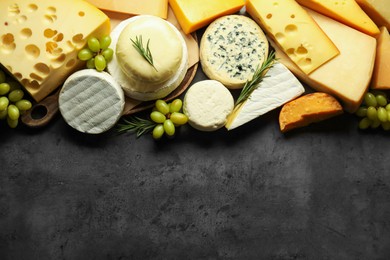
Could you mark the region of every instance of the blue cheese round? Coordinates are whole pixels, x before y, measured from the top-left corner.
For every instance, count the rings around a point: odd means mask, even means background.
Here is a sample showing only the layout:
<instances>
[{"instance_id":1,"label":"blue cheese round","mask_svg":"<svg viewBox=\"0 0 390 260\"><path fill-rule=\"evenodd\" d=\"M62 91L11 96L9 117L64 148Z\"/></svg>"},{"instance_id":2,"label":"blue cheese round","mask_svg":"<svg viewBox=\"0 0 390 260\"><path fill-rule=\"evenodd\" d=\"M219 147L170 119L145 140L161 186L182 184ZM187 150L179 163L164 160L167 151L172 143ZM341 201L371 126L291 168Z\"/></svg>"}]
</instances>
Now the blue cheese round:
<instances>
[{"instance_id":1,"label":"blue cheese round","mask_svg":"<svg viewBox=\"0 0 390 260\"><path fill-rule=\"evenodd\" d=\"M266 36L260 27L250 18L240 15L229 15L219 18L210 24L202 37L200 45L200 60L203 70L207 76L211 79L219 81L229 88L234 89L238 89L243 87L246 81L251 79L255 71L264 61L268 55L269 45Z\"/></svg>"},{"instance_id":2,"label":"blue cheese round","mask_svg":"<svg viewBox=\"0 0 390 260\"><path fill-rule=\"evenodd\" d=\"M95 134L103 133L113 127L122 115L125 103L124 92L118 83L107 73L98 71L91 69L85 69L72 74L65 82L60 92L59 99L59 109L64 119L70 126L79 131L84 133Z\"/></svg>"}]
</instances>

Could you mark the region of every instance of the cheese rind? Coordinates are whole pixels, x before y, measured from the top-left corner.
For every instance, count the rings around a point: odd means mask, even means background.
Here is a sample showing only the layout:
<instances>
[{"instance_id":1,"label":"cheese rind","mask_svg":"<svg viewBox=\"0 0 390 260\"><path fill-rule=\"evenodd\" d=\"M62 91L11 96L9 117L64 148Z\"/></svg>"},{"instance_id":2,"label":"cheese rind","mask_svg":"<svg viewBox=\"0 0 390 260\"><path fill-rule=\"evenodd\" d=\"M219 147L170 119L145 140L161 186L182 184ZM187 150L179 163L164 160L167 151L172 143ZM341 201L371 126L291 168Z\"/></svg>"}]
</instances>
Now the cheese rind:
<instances>
[{"instance_id":1,"label":"cheese rind","mask_svg":"<svg viewBox=\"0 0 390 260\"><path fill-rule=\"evenodd\" d=\"M240 105L231 113L225 126L229 130L236 128L280 106L304 93L305 89L296 77L282 64L276 61L268 71L263 79L245 102Z\"/></svg>"},{"instance_id":2,"label":"cheese rind","mask_svg":"<svg viewBox=\"0 0 390 260\"><path fill-rule=\"evenodd\" d=\"M334 43L335 43L341 54L326 63L309 75L307 75L296 66L272 40L270 40L271 45L275 48L276 56L279 60L282 63L294 73L298 78L309 86L318 91L325 92L338 98L342 103L345 110L352 113L356 111L360 105L371 80L374 65L376 50L376 40L372 37L334 20L308 9L308 12Z\"/></svg>"},{"instance_id":3,"label":"cheese rind","mask_svg":"<svg viewBox=\"0 0 390 260\"><path fill-rule=\"evenodd\" d=\"M389 0L356 0L356 1L361 7L376 24L379 27L385 26L389 32L390 30L390 4Z\"/></svg>"},{"instance_id":4,"label":"cheese rind","mask_svg":"<svg viewBox=\"0 0 390 260\"><path fill-rule=\"evenodd\" d=\"M195 1L183 0L169 0L169 4L173 10L184 32L187 34L191 33L207 25L217 18L226 15L233 14L239 11L245 4L245 0L199 0Z\"/></svg>"},{"instance_id":5,"label":"cheese rind","mask_svg":"<svg viewBox=\"0 0 390 260\"><path fill-rule=\"evenodd\" d=\"M372 89L384 89L382 90L390 89L390 36L387 28L383 26L380 29L381 32L377 40L377 49L374 70L372 80L370 85Z\"/></svg>"},{"instance_id":6,"label":"cheese rind","mask_svg":"<svg viewBox=\"0 0 390 260\"><path fill-rule=\"evenodd\" d=\"M78 71L70 76L65 82L60 92L59 99L59 109L65 121L72 127L80 132L92 134L98 134L106 131L113 127L122 115L125 103L123 90L109 74L104 72L98 72L92 69L87 69Z\"/></svg>"},{"instance_id":7,"label":"cheese rind","mask_svg":"<svg viewBox=\"0 0 390 260\"><path fill-rule=\"evenodd\" d=\"M277 0L273 1L267 0L248 0L246 4L246 10L257 23L266 31L268 36L274 40L278 45L301 70L307 74L309 74L314 71L319 67L339 54L337 47L333 43L315 22L300 5L293 0Z\"/></svg>"},{"instance_id":8,"label":"cheese rind","mask_svg":"<svg viewBox=\"0 0 390 260\"><path fill-rule=\"evenodd\" d=\"M300 4L317 12L327 16L354 28L369 35L374 36L379 34L379 29L376 25L371 19L360 7L355 0L342 0L338 1L330 0L295 0Z\"/></svg>"},{"instance_id":9,"label":"cheese rind","mask_svg":"<svg viewBox=\"0 0 390 260\"><path fill-rule=\"evenodd\" d=\"M98 9L85 1L79 0L60 1L42 0L37 1L13 0L1 0L0 5L0 63L20 82L36 101L40 101L62 84L69 75L86 64L77 58L78 51L84 47L89 37L95 37L99 38L110 33L110 22L108 17Z\"/></svg>"},{"instance_id":10,"label":"cheese rind","mask_svg":"<svg viewBox=\"0 0 390 260\"><path fill-rule=\"evenodd\" d=\"M200 60L204 73L211 79L218 80L227 87L233 89L242 88L247 80L251 78L257 68L261 65L268 55L268 42L261 28L251 19L247 17L239 15L229 15L217 19L209 25L202 37L200 45Z\"/></svg>"}]
</instances>

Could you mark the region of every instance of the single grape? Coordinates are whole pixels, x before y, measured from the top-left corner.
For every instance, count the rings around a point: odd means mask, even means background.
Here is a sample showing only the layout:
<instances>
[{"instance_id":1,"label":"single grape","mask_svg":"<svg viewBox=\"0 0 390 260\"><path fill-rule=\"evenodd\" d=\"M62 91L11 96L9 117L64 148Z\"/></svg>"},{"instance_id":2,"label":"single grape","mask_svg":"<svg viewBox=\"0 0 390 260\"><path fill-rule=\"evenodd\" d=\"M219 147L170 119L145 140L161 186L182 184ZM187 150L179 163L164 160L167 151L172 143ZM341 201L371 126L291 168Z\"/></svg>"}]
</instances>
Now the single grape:
<instances>
[{"instance_id":1,"label":"single grape","mask_svg":"<svg viewBox=\"0 0 390 260\"><path fill-rule=\"evenodd\" d=\"M384 122L388 121L388 115L387 110L383 107L379 107L377 110L377 116L379 120L379 121Z\"/></svg>"},{"instance_id":2,"label":"single grape","mask_svg":"<svg viewBox=\"0 0 390 260\"><path fill-rule=\"evenodd\" d=\"M377 102L376 98L372 93L368 92L367 92L364 97L364 100L367 106L377 107L375 106L377 106Z\"/></svg>"},{"instance_id":3,"label":"single grape","mask_svg":"<svg viewBox=\"0 0 390 260\"><path fill-rule=\"evenodd\" d=\"M78 58L83 61L87 61L92 58L94 54L93 53L90 49L86 48L83 49L78 52Z\"/></svg>"},{"instance_id":4,"label":"single grape","mask_svg":"<svg viewBox=\"0 0 390 260\"><path fill-rule=\"evenodd\" d=\"M165 115L169 113L169 107L167 103L163 100L158 100L155 102L155 106L159 112L160 110L160 112Z\"/></svg>"},{"instance_id":5,"label":"single grape","mask_svg":"<svg viewBox=\"0 0 390 260\"><path fill-rule=\"evenodd\" d=\"M23 99L18 101L15 104L18 108L20 111L25 111L29 110L32 106L32 104L29 100Z\"/></svg>"},{"instance_id":6,"label":"single grape","mask_svg":"<svg viewBox=\"0 0 390 260\"><path fill-rule=\"evenodd\" d=\"M105 58L102 55L98 54L100 55L96 55L94 61L95 67L97 71L103 71L106 67L106 62Z\"/></svg>"},{"instance_id":7,"label":"single grape","mask_svg":"<svg viewBox=\"0 0 390 260\"><path fill-rule=\"evenodd\" d=\"M0 111L2 111L6 110L9 104L9 99L5 96L1 97L0 98Z\"/></svg>"},{"instance_id":8,"label":"single grape","mask_svg":"<svg viewBox=\"0 0 390 260\"><path fill-rule=\"evenodd\" d=\"M0 95L6 95L10 90L11 86L7 83L0 83Z\"/></svg>"},{"instance_id":9,"label":"single grape","mask_svg":"<svg viewBox=\"0 0 390 260\"><path fill-rule=\"evenodd\" d=\"M12 104L8 106L8 117L12 120L18 120L19 116L20 116L20 112L18 108L14 105Z\"/></svg>"},{"instance_id":10,"label":"single grape","mask_svg":"<svg viewBox=\"0 0 390 260\"><path fill-rule=\"evenodd\" d=\"M0 71L0 84L5 82L6 80L6 75L1 69Z\"/></svg>"},{"instance_id":11,"label":"single grape","mask_svg":"<svg viewBox=\"0 0 390 260\"><path fill-rule=\"evenodd\" d=\"M114 52L113 51L111 48L106 48L108 49L103 50L101 54L103 55L107 62L111 61L113 57Z\"/></svg>"},{"instance_id":12,"label":"single grape","mask_svg":"<svg viewBox=\"0 0 390 260\"><path fill-rule=\"evenodd\" d=\"M187 123L188 122L188 118L185 114L178 112L173 112L170 117L170 119L174 124L179 125L183 125Z\"/></svg>"},{"instance_id":13,"label":"single grape","mask_svg":"<svg viewBox=\"0 0 390 260\"><path fill-rule=\"evenodd\" d=\"M173 100L170 104L170 111L171 113L175 112L179 112L181 110L182 106L182 101L180 99L177 99Z\"/></svg>"},{"instance_id":14,"label":"single grape","mask_svg":"<svg viewBox=\"0 0 390 260\"><path fill-rule=\"evenodd\" d=\"M99 52L101 47L100 48L100 43L98 39L94 37L92 38L90 38L87 43L89 49L93 52Z\"/></svg>"},{"instance_id":15,"label":"single grape","mask_svg":"<svg viewBox=\"0 0 390 260\"><path fill-rule=\"evenodd\" d=\"M159 124L165 123L163 122L166 120L166 116L160 112L158 111L153 111L152 113L151 111L150 117L152 120L153 121Z\"/></svg>"},{"instance_id":16,"label":"single grape","mask_svg":"<svg viewBox=\"0 0 390 260\"><path fill-rule=\"evenodd\" d=\"M362 107L358 107L360 108L356 111L356 115L360 117L365 117L367 114L367 107L363 106Z\"/></svg>"},{"instance_id":17,"label":"single grape","mask_svg":"<svg viewBox=\"0 0 390 260\"><path fill-rule=\"evenodd\" d=\"M375 107L371 106L369 108L368 106L367 112L367 116L370 120L374 121L378 119L377 116L377 111Z\"/></svg>"},{"instance_id":18,"label":"single grape","mask_svg":"<svg viewBox=\"0 0 390 260\"><path fill-rule=\"evenodd\" d=\"M7 117L7 122L9 126L9 127L14 128L16 128L18 124L18 119L14 120L9 117Z\"/></svg>"},{"instance_id":19,"label":"single grape","mask_svg":"<svg viewBox=\"0 0 390 260\"><path fill-rule=\"evenodd\" d=\"M381 125L381 121L379 121L379 119L374 120L376 121L372 121L371 126L372 129L376 129L377 128Z\"/></svg>"},{"instance_id":20,"label":"single grape","mask_svg":"<svg viewBox=\"0 0 390 260\"><path fill-rule=\"evenodd\" d=\"M164 121L163 125L165 133L169 136L173 136L175 133L175 127L173 123L170 119L168 119Z\"/></svg>"},{"instance_id":21,"label":"single grape","mask_svg":"<svg viewBox=\"0 0 390 260\"><path fill-rule=\"evenodd\" d=\"M111 42L111 38L108 34L107 36L102 37L100 41L100 48L103 50L107 49L110 46Z\"/></svg>"},{"instance_id":22,"label":"single grape","mask_svg":"<svg viewBox=\"0 0 390 260\"><path fill-rule=\"evenodd\" d=\"M390 104L387 104L385 108L386 108L387 111L390 111Z\"/></svg>"},{"instance_id":23,"label":"single grape","mask_svg":"<svg viewBox=\"0 0 390 260\"><path fill-rule=\"evenodd\" d=\"M0 120L3 120L7 118L8 112L6 108L5 110L1 111L0 112Z\"/></svg>"},{"instance_id":24,"label":"single grape","mask_svg":"<svg viewBox=\"0 0 390 260\"><path fill-rule=\"evenodd\" d=\"M382 122L382 124L381 124L383 129L386 131L389 131L390 129L390 121L386 121L388 122Z\"/></svg>"},{"instance_id":25,"label":"single grape","mask_svg":"<svg viewBox=\"0 0 390 260\"><path fill-rule=\"evenodd\" d=\"M163 135L165 131L164 130L164 126L161 124L159 124L155 126L152 132L152 134L153 138L157 140L158 139L160 139Z\"/></svg>"},{"instance_id":26,"label":"single grape","mask_svg":"<svg viewBox=\"0 0 390 260\"><path fill-rule=\"evenodd\" d=\"M386 106L388 102L387 101L386 97L384 95L378 94L380 95L376 95L376 100L378 105L381 106Z\"/></svg>"},{"instance_id":27,"label":"single grape","mask_svg":"<svg viewBox=\"0 0 390 260\"><path fill-rule=\"evenodd\" d=\"M368 117L364 117L364 118L360 120L358 127L361 129L367 129L369 126L370 128L370 126L372 122Z\"/></svg>"},{"instance_id":28,"label":"single grape","mask_svg":"<svg viewBox=\"0 0 390 260\"><path fill-rule=\"evenodd\" d=\"M11 91L8 95L8 97L9 101L14 102L16 102L22 99L24 95L24 94L23 90L19 89L18 89Z\"/></svg>"},{"instance_id":29,"label":"single grape","mask_svg":"<svg viewBox=\"0 0 390 260\"><path fill-rule=\"evenodd\" d=\"M95 60L96 59L92 58L88 60L86 64L86 67L89 69L95 69Z\"/></svg>"}]
</instances>

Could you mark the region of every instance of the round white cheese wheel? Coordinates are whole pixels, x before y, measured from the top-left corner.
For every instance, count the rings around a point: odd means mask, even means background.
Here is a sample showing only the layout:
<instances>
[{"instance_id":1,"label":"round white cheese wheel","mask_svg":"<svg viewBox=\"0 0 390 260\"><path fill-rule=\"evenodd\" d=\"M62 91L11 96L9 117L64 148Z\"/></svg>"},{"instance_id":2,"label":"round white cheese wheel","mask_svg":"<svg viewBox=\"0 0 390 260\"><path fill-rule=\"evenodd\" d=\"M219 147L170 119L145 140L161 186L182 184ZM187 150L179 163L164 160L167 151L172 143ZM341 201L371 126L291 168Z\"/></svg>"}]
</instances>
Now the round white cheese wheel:
<instances>
[{"instance_id":1,"label":"round white cheese wheel","mask_svg":"<svg viewBox=\"0 0 390 260\"><path fill-rule=\"evenodd\" d=\"M95 134L103 133L113 127L120 118L123 112L125 102L124 93L118 83L107 72L99 72L93 69L84 69L76 72L69 77L64 83L59 95L59 109L64 119L70 126L79 131L84 133Z\"/></svg>"},{"instance_id":2,"label":"round white cheese wheel","mask_svg":"<svg viewBox=\"0 0 390 260\"><path fill-rule=\"evenodd\" d=\"M233 89L238 89L243 87L246 81L251 79L258 66L260 66L268 56L269 45L266 36L260 27L250 18L240 15L229 15L217 19L208 26L201 40L200 47L200 60L204 73L211 79L218 80L227 87Z\"/></svg>"},{"instance_id":3,"label":"round white cheese wheel","mask_svg":"<svg viewBox=\"0 0 390 260\"><path fill-rule=\"evenodd\" d=\"M147 15L140 15L128 19L121 22L111 33L112 42L110 46L114 51L115 54L112 61L108 62L107 70L119 83L127 96L138 100L145 101L153 100L165 97L178 87L184 78L188 68L188 52L186 44L181 34L176 27L167 21L158 17ZM149 48L153 58L154 67L147 62L135 49L131 40L136 40L136 37L142 37L143 46L146 48L149 41Z\"/></svg>"},{"instance_id":4,"label":"round white cheese wheel","mask_svg":"<svg viewBox=\"0 0 390 260\"><path fill-rule=\"evenodd\" d=\"M233 111L234 105L234 100L232 95L228 89L220 82L213 80L203 80L192 85L186 92L183 103L183 112L187 115L189 124L196 129L203 131L214 131L224 126L230 113Z\"/></svg>"}]
</instances>

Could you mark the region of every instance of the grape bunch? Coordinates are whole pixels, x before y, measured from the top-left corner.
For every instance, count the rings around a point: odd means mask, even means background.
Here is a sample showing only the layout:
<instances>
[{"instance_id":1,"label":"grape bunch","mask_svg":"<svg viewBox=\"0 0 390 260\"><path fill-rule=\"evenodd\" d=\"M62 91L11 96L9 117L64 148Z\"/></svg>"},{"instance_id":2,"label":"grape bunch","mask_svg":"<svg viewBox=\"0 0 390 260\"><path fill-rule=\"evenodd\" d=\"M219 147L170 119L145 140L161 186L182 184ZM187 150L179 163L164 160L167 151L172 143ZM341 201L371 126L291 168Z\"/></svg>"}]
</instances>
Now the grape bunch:
<instances>
[{"instance_id":1,"label":"grape bunch","mask_svg":"<svg viewBox=\"0 0 390 260\"><path fill-rule=\"evenodd\" d=\"M28 99L23 99L24 93L21 88L20 84L15 81L8 81L4 72L0 69L0 120L7 120L9 127L13 128L17 127L20 115L25 111L30 109L32 107L32 103Z\"/></svg>"},{"instance_id":2,"label":"grape bunch","mask_svg":"<svg viewBox=\"0 0 390 260\"><path fill-rule=\"evenodd\" d=\"M357 110L356 115L362 118L359 123L359 128L362 129L373 128L373 129L377 128L381 126L386 131L390 130L390 103L388 102L387 93L380 91L372 91L365 94L363 103L361 107Z\"/></svg>"},{"instance_id":3,"label":"grape bunch","mask_svg":"<svg viewBox=\"0 0 390 260\"><path fill-rule=\"evenodd\" d=\"M175 128L179 126L187 123L188 117L184 114L180 112L182 107L182 101L179 99L174 99L171 103L167 103L163 100L158 100L155 102L155 106L153 110L150 115L151 120L156 123L156 126L153 128L152 135L154 139L160 139L164 134L164 133L168 136L173 136L176 130Z\"/></svg>"},{"instance_id":4,"label":"grape bunch","mask_svg":"<svg viewBox=\"0 0 390 260\"><path fill-rule=\"evenodd\" d=\"M86 61L86 67L90 69L96 69L97 71L101 71L105 70L108 62L112 60L113 56L113 50L109 47L111 43L111 37L108 35L100 39L100 41L94 37L88 39L87 43L87 47L82 49L78 53L78 58L83 61Z\"/></svg>"}]
</instances>

